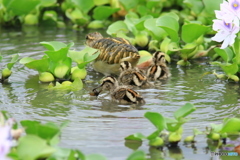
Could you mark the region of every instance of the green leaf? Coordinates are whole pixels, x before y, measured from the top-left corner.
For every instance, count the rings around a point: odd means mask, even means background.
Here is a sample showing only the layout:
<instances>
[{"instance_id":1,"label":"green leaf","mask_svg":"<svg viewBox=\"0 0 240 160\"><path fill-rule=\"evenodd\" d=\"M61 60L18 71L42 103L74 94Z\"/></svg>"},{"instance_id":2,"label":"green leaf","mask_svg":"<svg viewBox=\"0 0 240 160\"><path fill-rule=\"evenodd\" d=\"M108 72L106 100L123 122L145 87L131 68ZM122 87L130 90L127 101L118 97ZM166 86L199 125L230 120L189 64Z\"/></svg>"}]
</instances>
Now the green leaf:
<instances>
[{"instance_id":1,"label":"green leaf","mask_svg":"<svg viewBox=\"0 0 240 160\"><path fill-rule=\"evenodd\" d=\"M131 9L136 7L138 5L139 1L140 0L119 0L120 2L127 11Z\"/></svg>"},{"instance_id":2,"label":"green leaf","mask_svg":"<svg viewBox=\"0 0 240 160\"><path fill-rule=\"evenodd\" d=\"M166 130L172 132L176 132L182 125L183 124L187 121L177 121L177 120L165 117L166 127L165 125Z\"/></svg>"},{"instance_id":3,"label":"green leaf","mask_svg":"<svg viewBox=\"0 0 240 160\"><path fill-rule=\"evenodd\" d=\"M113 23L108 27L108 28L106 32L108 32L106 33L112 36L114 36L119 32L121 32L128 33L129 31L126 24L122 21L117 21Z\"/></svg>"},{"instance_id":4,"label":"green leaf","mask_svg":"<svg viewBox=\"0 0 240 160\"><path fill-rule=\"evenodd\" d=\"M97 20L104 20L106 19L114 13L118 11L119 10L121 9L117 8L112 8L108 6L97 6L93 11L93 18Z\"/></svg>"},{"instance_id":5,"label":"green leaf","mask_svg":"<svg viewBox=\"0 0 240 160\"><path fill-rule=\"evenodd\" d=\"M146 112L144 115L144 117L148 119L159 131L162 131L164 128L165 123L164 118L162 115L156 112Z\"/></svg>"},{"instance_id":6,"label":"green leaf","mask_svg":"<svg viewBox=\"0 0 240 160\"><path fill-rule=\"evenodd\" d=\"M85 14L87 14L90 10L91 9L94 7L94 0L86 0L88 1L84 0L72 0L73 3L76 4L77 7Z\"/></svg>"},{"instance_id":7,"label":"green leaf","mask_svg":"<svg viewBox=\"0 0 240 160\"><path fill-rule=\"evenodd\" d=\"M48 145L47 146L47 141L35 135L27 135L20 138L18 143L17 150L18 157L19 159L30 160L41 159L49 157L51 154L55 152L55 149L52 147Z\"/></svg>"},{"instance_id":8,"label":"green leaf","mask_svg":"<svg viewBox=\"0 0 240 160\"><path fill-rule=\"evenodd\" d=\"M145 28L144 24L146 20L154 18L150 15L147 15L142 17L136 22L135 26L138 31L142 31L146 29Z\"/></svg>"},{"instance_id":9,"label":"green leaf","mask_svg":"<svg viewBox=\"0 0 240 160\"><path fill-rule=\"evenodd\" d=\"M167 34L164 30L164 29L161 28L156 26L156 19L148 19L144 22L144 26L150 33L150 34L153 38L154 39L158 40L159 41L163 39Z\"/></svg>"},{"instance_id":10,"label":"green leaf","mask_svg":"<svg viewBox=\"0 0 240 160\"><path fill-rule=\"evenodd\" d=\"M50 160L59 160L63 159L61 160L65 159L66 160L70 160L68 158L70 155L72 151L73 150L65 148L61 148L57 146L55 148L56 151L47 159Z\"/></svg>"},{"instance_id":11,"label":"green leaf","mask_svg":"<svg viewBox=\"0 0 240 160\"><path fill-rule=\"evenodd\" d=\"M159 136L161 131L157 130L155 131L148 136L147 137L148 140L154 139Z\"/></svg>"},{"instance_id":12,"label":"green leaf","mask_svg":"<svg viewBox=\"0 0 240 160\"><path fill-rule=\"evenodd\" d=\"M81 90L83 88L83 84L81 79L77 78L76 78L72 84L72 86L71 84L72 90Z\"/></svg>"},{"instance_id":13,"label":"green leaf","mask_svg":"<svg viewBox=\"0 0 240 160\"><path fill-rule=\"evenodd\" d=\"M125 140L129 140L142 141L144 139L146 139L146 137L140 133L137 133L130 135L124 138Z\"/></svg>"},{"instance_id":14,"label":"green leaf","mask_svg":"<svg viewBox=\"0 0 240 160\"><path fill-rule=\"evenodd\" d=\"M72 42L67 45L65 43L57 41L52 41L48 42L44 41L39 43L41 44L47 49L50 51L57 51L61 49L61 48L65 48L65 47L69 46L69 48L73 46L75 44Z\"/></svg>"},{"instance_id":15,"label":"green leaf","mask_svg":"<svg viewBox=\"0 0 240 160\"><path fill-rule=\"evenodd\" d=\"M229 75L233 75L237 73L238 71L238 65L235 63L232 64L228 63L223 63L225 64L220 64L221 67L225 73L229 76Z\"/></svg>"},{"instance_id":16,"label":"green leaf","mask_svg":"<svg viewBox=\"0 0 240 160\"><path fill-rule=\"evenodd\" d=\"M228 75L228 78L234 80L236 82L240 81L239 80L239 77L235 75Z\"/></svg>"},{"instance_id":17,"label":"green leaf","mask_svg":"<svg viewBox=\"0 0 240 160\"><path fill-rule=\"evenodd\" d=\"M19 62L21 64L25 64L33 61L36 60L30 57L26 57L22 58Z\"/></svg>"},{"instance_id":18,"label":"green leaf","mask_svg":"<svg viewBox=\"0 0 240 160\"><path fill-rule=\"evenodd\" d=\"M182 30L181 35L183 41L187 43L190 43L195 41L196 39L205 34L208 28L207 26L202 25L194 23L188 23L190 24L185 24L182 26Z\"/></svg>"},{"instance_id":19,"label":"green leaf","mask_svg":"<svg viewBox=\"0 0 240 160\"><path fill-rule=\"evenodd\" d=\"M53 137L54 138L57 134L57 137L60 133L60 128L54 124L52 123L50 123L42 124L37 121L25 120L24 120L20 122L22 126L26 128L25 130L27 134L35 135L41 137L43 139L47 140L49 143Z\"/></svg>"},{"instance_id":20,"label":"green leaf","mask_svg":"<svg viewBox=\"0 0 240 160\"><path fill-rule=\"evenodd\" d=\"M210 125L213 131L216 132L220 132L222 130L223 126L223 124L215 124L211 123Z\"/></svg>"},{"instance_id":21,"label":"green leaf","mask_svg":"<svg viewBox=\"0 0 240 160\"><path fill-rule=\"evenodd\" d=\"M14 13L16 15L22 15L27 14L37 7L38 4L40 4L41 0L3 0L2 2L9 14L10 11Z\"/></svg>"},{"instance_id":22,"label":"green leaf","mask_svg":"<svg viewBox=\"0 0 240 160\"><path fill-rule=\"evenodd\" d=\"M7 67L10 71L11 69L16 62L18 61L19 55L17 54L13 55L12 54L12 58L10 62L10 63L7 64Z\"/></svg>"},{"instance_id":23,"label":"green leaf","mask_svg":"<svg viewBox=\"0 0 240 160\"><path fill-rule=\"evenodd\" d=\"M197 15L199 15L202 11L204 8L204 6L202 0L184 0L183 3Z\"/></svg>"},{"instance_id":24,"label":"green leaf","mask_svg":"<svg viewBox=\"0 0 240 160\"><path fill-rule=\"evenodd\" d=\"M49 57L50 60L54 62L58 62L57 63L61 61L62 61L67 58L67 55L69 48L67 47L63 48L59 49L61 50L55 51L45 51L45 52Z\"/></svg>"},{"instance_id":25,"label":"green leaf","mask_svg":"<svg viewBox=\"0 0 240 160\"><path fill-rule=\"evenodd\" d=\"M221 133L227 132L225 133L231 133L240 132L240 119L238 118L231 118L227 119L223 124L223 128L222 126Z\"/></svg>"},{"instance_id":26,"label":"green leaf","mask_svg":"<svg viewBox=\"0 0 240 160\"><path fill-rule=\"evenodd\" d=\"M214 51L220 56L221 56L222 59L226 62L227 62L231 61L234 54L230 48L228 47L224 49L216 48L214 48Z\"/></svg>"},{"instance_id":27,"label":"green leaf","mask_svg":"<svg viewBox=\"0 0 240 160\"><path fill-rule=\"evenodd\" d=\"M138 151L135 151L128 156L127 159L128 160L146 160L146 155L144 151L136 150Z\"/></svg>"},{"instance_id":28,"label":"green leaf","mask_svg":"<svg viewBox=\"0 0 240 160\"><path fill-rule=\"evenodd\" d=\"M95 5L98 5L96 6L101 5L102 5L110 3L110 0L93 0Z\"/></svg>"},{"instance_id":29,"label":"green leaf","mask_svg":"<svg viewBox=\"0 0 240 160\"><path fill-rule=\"evenodd\" d=\"M99 154L89 154L91 155L86 155L85 157L86 159L84 160L105 160L107 159L103 156Z\"/></svg>"},{"instance_id":30,"label":"green leaf","mask_svg":"<svg viewBox=\"0 0 240 160\"><path fill-rule=\"evenodd\" d=\"M45 7L49 7L54 5L55 3L56 5L57 0L41 0L40 6Z\"/></svg>"},{"instance_id":31,"label":"green leaf","mask_svg":"<svg viewBox=\"0 0 240 160\"><path fill-rule=\"evenodd\" d=\"M194 111L196 110L196 109L193 104L189 103L186 103L185 105L180 108L176 111L174 112L174 116L177 120L181 120L180 119L185 117L190 114Z\"/></svg>"},{"instance_id":32,"label":"green leaf","mask_svg":"<svg viewBox=\"0 0 240 160\"><path fill-rule=\"evenodd\" d=\"M171 37L172 41L177 42L179 41L179 37L178 32L179 28L179 24L177 20L171 16L167 15L164 15L160 17L156 20L156 25L160 27L166 31L170 37Z\"/></svg>"},{"instance_id":33,"label":"green leaf","mask_svg":"<svg viewBox=\"0 0 240 160\"><path fill-rule=\"evenodd\" d=\"M43 58L45 59L35 60L25 64L25 66L31 69L37 70L39 72L44 72L48 70L49 66L49 59L47 58Z\"/></svg>"},{"instance_id":34,"label":"green leaf","mask_svg":"<svg viewBox=\"0 0 240 160\"><path fill-rule=\"evenodd\" d=\"M220 4L224 1L220 0L216 0L212 1L208 0L203 0L203 1L205 8L206 12L210 15L209 16L215 15L214 11L217 10L221 9L220 8Z\"/></svg>"}]
</instances>

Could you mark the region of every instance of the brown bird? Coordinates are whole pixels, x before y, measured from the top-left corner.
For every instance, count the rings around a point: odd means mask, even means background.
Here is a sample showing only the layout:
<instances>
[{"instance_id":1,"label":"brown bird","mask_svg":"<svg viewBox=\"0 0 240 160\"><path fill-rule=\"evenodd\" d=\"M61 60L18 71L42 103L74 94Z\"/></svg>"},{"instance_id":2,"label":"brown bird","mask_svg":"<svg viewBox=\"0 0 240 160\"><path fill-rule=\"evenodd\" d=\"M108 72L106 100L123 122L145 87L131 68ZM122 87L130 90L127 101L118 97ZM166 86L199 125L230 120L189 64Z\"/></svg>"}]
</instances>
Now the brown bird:
<instances>
[{"instance_id":1,"label":"brown bird","mask_svg":"<svg viewBox=\"0 0 240 160\"><path fill-rule=\"evenodd\" d=\"M120 83L124 85L128 85L140 87L144 88L153 87L153 85L152 83L148 81L147 77L143 71L135 67L134 69L131 65L132 64L127 61L124 61L120 63L120 72L119 79L118 79Z\"/></svg>"},{"instance_id":2,"label":"brown bird","mask_svg":"<svg viewBox=\"0 0 240 160\"><path fill-rule=\"evenodd\" d=\"M145 102L143 98L141 97L139 93L130 88L126 86L119 86L118 82L116 78L112 76L109 76L105 77L100 85L94 89L93 89L92 93L89 94L92 95L98 96L100 92L104 90L108 90L110 93L111 97L114 102L117 102L121 104L144 104ZM100 89L100 90L97 89L101 88Z\"/></svg>"},{"instance_id":3,"label":"brown bird","mask_svg":"<svg viewBox=\"0 0 240 160\"><path fill-rule=\"evenodd\" d=\"M120 73L119 69L120 65L121 62L126 61L130 62L134 68L137 64L140 58L140 56L137 49L132 45L131 45L129 41L125 39L117 37L116 38L112 38L108 37L104 38L101 34L97 32L93 32L86 35L86 45L93 48L98 49L100 52L99 56L93 61L92 65L94 70L98 72L102 73L105 75L119 75Z\"/></svg>"},{"instance_id":4,"label":"brown bird","mask_svg":"<svg viewBox=\"0 0 240 160\"><path fill-rule=\"evenodd\" d=\"M152 63L153 63L147 70L147 76L149 80L154 81L158 79L165 79L171 76L171 73L170 75L169 70L166 63L165 57L165 53L158 51L154 53L152 57Z\"/></svg>"}]
</instances>

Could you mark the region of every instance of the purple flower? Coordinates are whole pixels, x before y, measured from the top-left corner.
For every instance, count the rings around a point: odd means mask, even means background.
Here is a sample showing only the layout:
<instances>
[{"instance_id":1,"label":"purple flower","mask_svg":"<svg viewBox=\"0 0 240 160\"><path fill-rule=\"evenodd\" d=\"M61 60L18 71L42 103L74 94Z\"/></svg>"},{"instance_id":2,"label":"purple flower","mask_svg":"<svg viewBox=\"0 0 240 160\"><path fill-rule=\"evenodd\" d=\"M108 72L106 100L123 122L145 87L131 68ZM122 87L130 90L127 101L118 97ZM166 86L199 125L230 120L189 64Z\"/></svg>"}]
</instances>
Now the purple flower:
<instances>
[{"instance_id":1,"label":"purple flower","mask_svg":"<svg viewBox=\"0 0 240 160\"><path fill-rule=\"evenodd\" d=\"M228 2L224 1L221 5L220 3L220 11L215 11L216 17L219 19L223 20L227 23L232 23L237 26L239 27L240 13L240 0L228 0Z\"/></svg>"},{"instance_id":2,"label":"purple flower","mask_svg":"<svg viewBox=\"0 0 240 160\"><path fill-rule=\"evenodd\" d=\"M223 49L227 47L228 45L232 45L233 44L236 37L236 33L240 32L239 31L239 27L236 26L231 23L228 23L222 20L220 20L216 19L218 20L213 20L214 24L213 22L213 30L218 31L215 36L211 38L213 40L218 42L222 42L223 40L223 43L221 47L221 49Z\"/></svg>"},{"instance_id":3,"label":"purple flower","mask_svg":"<svg viewBox=\"0 0 240 160\"><path fill-rule=\"evenodd\" d=\"M11 119L10 119L4 123L4 119L2 114L0 112L0 120L2 120L0 126L0 159L3 160L9 160L11 159L6 156L9 152L10 152L12 144L12 137L11 132L12 124L13 120Z\"/></svg>"}]
</instances>

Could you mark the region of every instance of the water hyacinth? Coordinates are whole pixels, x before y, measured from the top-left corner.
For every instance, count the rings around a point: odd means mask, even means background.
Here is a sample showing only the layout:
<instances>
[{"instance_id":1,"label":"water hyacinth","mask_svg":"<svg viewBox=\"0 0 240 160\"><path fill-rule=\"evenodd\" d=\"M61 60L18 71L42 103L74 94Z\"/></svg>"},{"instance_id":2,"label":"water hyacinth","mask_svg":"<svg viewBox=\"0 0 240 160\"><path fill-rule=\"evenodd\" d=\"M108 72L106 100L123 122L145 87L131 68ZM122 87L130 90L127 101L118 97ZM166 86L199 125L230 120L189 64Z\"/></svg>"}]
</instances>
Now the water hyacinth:
<instances>
[{"instance_id":1,"label":"water hyacinth","mask_svg":"<svg viewBox=\"0 0 240 160\"><path fill-rule=\"evenodd\" d=\"M229 2L225 1L220 5L220 11L215 11L216 17L218 19L213 20L213 30L217 31L218 32L213 38L212 36L212 40L219 42L221 42L223 41L221 48L222 49L226 48L228 45L233 45L233 44L235 41L236 35L239 31L240 10L240 0L229 0L227 1Z\"/></svg>"},{"instance_id":2,"label":"water hyacinth","mask_svg":"<svg viewBox=\"0 0 240 160\"><path fill-rule=\"evenodd\" d=\"M12 144L12 139L11 130L13 123L13 119L9 119L9 120L5 122L4 117L2 113L0 113L0 159L3 160L12 160L6 156L10 151Z\"/></svg>"}]
</instances>

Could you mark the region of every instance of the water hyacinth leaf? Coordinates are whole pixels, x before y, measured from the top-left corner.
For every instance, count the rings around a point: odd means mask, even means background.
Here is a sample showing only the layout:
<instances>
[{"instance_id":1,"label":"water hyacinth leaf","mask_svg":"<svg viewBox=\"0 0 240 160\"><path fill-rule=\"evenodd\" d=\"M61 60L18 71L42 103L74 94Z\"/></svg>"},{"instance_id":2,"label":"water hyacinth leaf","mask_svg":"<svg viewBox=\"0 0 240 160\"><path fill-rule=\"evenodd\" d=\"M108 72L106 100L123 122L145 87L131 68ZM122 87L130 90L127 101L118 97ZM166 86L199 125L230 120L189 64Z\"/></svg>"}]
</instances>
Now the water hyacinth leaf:
<instances>
[{"instance_id":1,"label":"water hyacinth leaf","mask_svg":"<svg viewBox=\"0 0 240 160\"><path fill-rule=\"evenodd\" d=\"M34 58L29 57L25 57L21 59L20 59L19 63L21 64L25 64L35 60Z\"/></svg>"},{"instance_id":2,"label":"water hyacinth leaf","mask_svg":"<svg viewBox=\"0 0 240 160\"><path fill-rule=\"evenodd\" d=\"M153 19L148 19L144 21L144 26L150 33L150 34L153 38L154 39L158 40L159 41L163 39L167 34L162 28L156 26L156 19L155 19L151 18Z\"/></svg>"},{"instance_id":3,"label":"water hyacinth leaf","mask_svg":"<svg viewBox=\"0 0 240 160\"><path fill-rule=\"evenodd\" d=\"M184 122L180 122L175 119L165 117L165 121L166 123L165 127L168 131L173 132L177 131L181 126L183 123L184 125Z\"/></svg>"},{"instance_id":4,"label":"water hyacinth leaf","mask_svg":"<svg viewBox=\"0 0 240 160\"><path fill-rule=\"evenodd\" d=\"M214 11L217 10L221 9L220 8L220 4L224 1L220 0L216 0L212 1L207 0L203 0L203 1L205 8L206 12L211 16L214 16L215 15Z\"/></svg>"},{"instance_id":5,"label":"water hyacinth leaf","mask_svg":"<svg viewBox=\"0 0 240 160\"><path fill-rule=\"evenodd\" d=\"M50 60L54 62L59 62L65 60L67 57L67 55L69 48L67 47L63 48L59 49L61 50L55 51L45 51L45 52L49 57Z\"/></svg>"},{"instance_id":6,"label":"water hyacinth leaf","mask_svg":"<svg viewBox=\"0 0 240 160\"><path fill-rule=\"evenodd\" d=\"M179 29L179 24L177 20L171 16L167 15L166 15L159 17L156 21L156 25L160 27L166 31L171 38L172 41L177 42L179 41L178 31Z\"/></svg>"},{"instance_id":7,"label":"water hyacinth leaf","mask_svg":"<svg viewBox=\"0 0 240 160\"><path fill-rule=\"evenodd\" d=\"M220 65L224 72L228 75L233 75L237 73L238 71L238 65L235 63L231 64L229 63L223 63L225 64L221 63Z\"/></svg>"},{"instance_id":8,"label":"water hyacinth leaf","mask_svg":"<svg viewBox=\"0 0 240 160\"><path fill-rule=\"evenodd\" d=\"M148 136L147 137L148 140L154 139L159 136L161 131L157 130L155 131Z\"/></svg>"},{"instance_id":9,"label":"water hyacinth leaf","mask_svg":"<svg viewBox=\"0 0 240 160\"><path fill-rule=\"evenodd\" d=\"M88 1L84 0L72 0L73 3L85 14L89 12L91 8L92 9L94 6L94 0L86 0Z\"/></svg>"},{"instance_id":10,"label":"water hyacinth leaf","mask_svg":"<svg viewBox=\"0 0 240 160\"><path fill-rule=\"evenodd\" d=\"M225 123L224 121L221 131L221 133L227 132L225 133L235 133L240 132L240 119L238 118L230 118L226 120L225 119Z\"/></svg>"},{"instance_id":11,"label":"water hyacinth leaf","mask_svg":"<svg viewBox=\"0 0 240 160\"><path fill-rule=\"evenodd\" d=\"M26 128L25 130L27 134L35 135L40 137L48 141L48 142L53 138L60 133L60 128L57 126L50 123L42 124L37 121L25 120L24 120L20 122L22 126Z\"/></svg>"},{"instance_id":12,"label":"water hyacinth leaf","mask_svg":"<svg viewBox=\"0 0 240 160\"><path fill-rule=\"evenodd\" d=\"M208 28L207 26L202 25L195 23L188 23L190 24L185 24L182 26L182 30L181 35L183 41L187 43L190 43L195 41L196 39L205 34Z\"/></svg>"},{"instance_id":13,"label":"water hyacinth leaf","mask_svg":"<svg viewBox=\"0 0 240 160\"><path fill-rule=\"evenodd\" d=\"M138 151L135 151L128 156L127 159L128 160L146 160L146 155L144 151L136 150Z\"/></svg>"},{"instance_id":14,"label":"water hyacinth leaf","mask_svg":"<svg viewBox=\"0 0 240 160\"><path fill-rule=\"evenodd\" d=\"M216 48L214 48L214 51L220 56L221 56L222 59L226 62L227 62L231 61L234 54L232 50L228 47L224 49Z\"/></svg>"},{"instance_id":15,"label":"water hyacinth leaf","mask_svg":"<svg viewBox=\"0 0 240 160\"><path fill-rule=\"evenodd\" d=\"M119 0L120 2L127 11L131 9L136 7L138 5L139 1L140 0L130 0L132 1L128 0Z\"/></svg>"},{"instance_id":16,"label":"water hyacinth leaf","mask_svg":"<svg viewBox=\"0 0 240 160\"><path fill-rule=\"evenodd\" d=\"M105 26L103 21L98 20L94 20L92 21L88 24L87 28L94 29L98 29L106 27Z\"/></svg>"},{"instance_id":17,"label":"water hyacinth leaf","mask_svg":"<svg viewBox=\"0 0 240 160\"><path fill-rule=\"evenodd\" d=\"M21 137L19 140L17 150L18 158L20 159L29 160L33 160L37 159L46 158L50 156L51 154L55 152L55 149L52 147L48 145L47 146L47 141L35 135L28 135Z\"/></svg>"},{"instance_id":18,"label":"water hyacinth leaf","mask_svg":"<svg viewBox=\"0 0 240 160\"><path fill-rule=\"evenodd\" d=\"M97 20L104 20L106 19L114 13L120 10L119 8L112 8L108 6L97 6L93 11L93 18Z\"/></svg>"},{"instance_id":19,"label":"water hyacinth leaf","mask_svg":"<svg viewBox=\"0 0 240 160\"><path fill-rule=\"evenodd\" d=\"M240 81L239 80L239 77L235 75L228 75L228 78L234 80L236 82Z\"/></svg>"},{"instance_id":20,"label":"water hyacinth leaf","mask_svg":"<svg viewBox=\"0 0 240 160\"><path fill-rule=\"evenodd\" d=\"M39 5L41 1L42 0L3 0L2 2L8 12L10 12L10 11L16 15L22 15L27 14L37 7L37 5Z\"/></svg>"},{"instance_id":21,"label":"water hyacinth leaf","mask_svg":"<svg viewBox=\"0 0 240 160\"><path fill-rule=\"evenodd\" d=\"M216 132L220 132L222 130L223 126L223 124L215 124L211 123L210 125L213 131Z\"/></svg>"},{"instance_id":22,"label":"water hyacinth leaf","mask_svg":"<svg viewBox=\"0 0 240 160\"><path fill-rule=\"evenodd\" d=\"M35 60L25 64L25 66L31 69L37 70L39 72L44 72L48 70L49 66L49 59L47 58L43 58L45 59Z\"/></svg>"},{"instance_id":23,"label":"water hyacinth leaf","mask_svg":"<svg viewBox=\"0 0 240 160\"><path fill-rule=\"evenodd\" d=\"M150 15L146 15L146 16L141 17L135 25L135 26L137 30L141 31L145 30L144 22L149 19L150 19L154 18Z\"/></svg>"},{"instance_id":24,"label":"water hyacinth leaf","mask_svg":"<svg viewBox=\"0 0 240 160\"><path fill-rule=\"evenodd\" d=\"M12 58L11 60L7 65L7 67L10 71L11 69L16 62L18 61L19 55L17 54L13 55L12 54Z\"/></svg>"},{"instance_id":25,"label":"water hyacinth leaf","mask_svg":"<svg viewBox=\"0 0 240 160\"><path fill-rule=\"evenodd\" d=\"M130 140L139 141L143 141L141 140L146 138L145 137L145 136L140 133L137 133L130 135L124 138L126 140ZM140 137L138 136L141 135ZM144 137L145 138L143 138L143 137Z\"/></svg>"},{"instance_id":26,"label":"water hyacinth leaf","mask_svg":"<svg viewBox=\"0 0 240 160\"><path fill-rule=\"evenodd\" d=\"M112 36L117 36L115 35L119 32L128 33L129 31L127 25L122 21L117 21L113 23L108 27L108 28L106 32L108 32L106 33Z\"/></svg>"},{"instance_id":27,"label":"water hyacinth leaf","mask_svg":"<svg viewBox=\"0 0 240 160\"><path fill-rule=\"evenodd\" d=\"M68 44L66 44L62 42L56 41L50 41L48 42L44 41L39 43L41 44L47 49L50 51L57 51L61 49L62 48L69 47L69 48L73 46L75 44L72 42Z\"/></svg>"},{"instance_id":28,"label":"water hyacinth leaf","mask_svg":"<svg viewBox=\"0 0 240 160\"><path fill-rule=\"evenodd\" d=\"M162 115L156 112L146 112L144 115L144 117L148 119L159 131L162 131L164 128L165 123L164 118Z\"/></svg>"},{"instance_id":29,"label":"water hyacinth leaf","mask_svg":"<svg viewBox=\"0 0 240 160\"><path fill-rule=\"evenodd\" d=\"M183 3L189 8L197 15L201 13L204 8L204 6L202 0L184 0Z\"/></svg>"},{"instance_id":30,"label":"water hyacinth leaf","mask_svg":"<svg viewBox=\"0 0 240 160\"><path fill-rule=\"evenodd\" d=\"M97 6L106 4L110 3L110 0L93 0L95 5L97 5Z\"/></svg>"},{"instance_id":31,"label":"water hyacinth leaf","mask_svg":"<svg viewBox=\"0 0 240 160\"><path fill-rule=\"evenodd\" d=\"M239 38L235 38L235 41L233 45L233 49L235 54L239 55L240 53L240 42ZM239 63L238 62L238 64L239 64Z\"/></svg>"},{"instance_id":32,"label":"water hyacinth leaf","mask_svg":"<svg viewBox=\"0 0 240 160\"><path fill-rule=\"evenodd\" d=\"M65 148L61 148L57 146L53 148L56 150L48 159L49 160L57 160L60 159L58 160L63 159L70 160L68 159L72 151L73 150Z\"/></svg>"},{"instance_id":33,"label":"water hyacinth leaf","mask_svg":"<svg viewBox=\"0 0 240 160\"><path fill-rule=\"evenodd\" d=\"M57 0L41 0L40 6L45 7L49 7L54 5L55 3L56 5Z\"/></svg>"},{"instance_id":34,"label":"water hyacinth leaf","mask_svg":"<svg viewBox=\"0 0 240 160\"><path fill-rule=\"evenodd\" d=\"M176 111L174 112L174 116L177 120L181 120L180 119L185 117L192 113L192 112L196 110L196 106L195 108L194 105L190 103L186 103L185 105L180 108Z\"/></svg>"},{"instance_id":35,"label":"water hyacinth leaf","mask_svg":"<svg viewBox=\"0 0 240 160\"><path fill-rule=\"evenodd\" d=\"M85 156L85 160L107 160L106 157L102 156L104 155L96 154L89 154L91 155L87 155Z\"/></svg>"},{"instance_id":36,"label":"water hyacinth leaf","mask_svg":"<svg viewBox=\"0 0 240 160\"><path fill-rule=\"evenodd\" d=\"M129 31L131 31L135 36L138 32L137 28L136 30L135 24L138 23L139 19L139 16L135 13L133 12L129 12L125 17L124 22L127 26Z\"/></svg>"}]
</instances>

